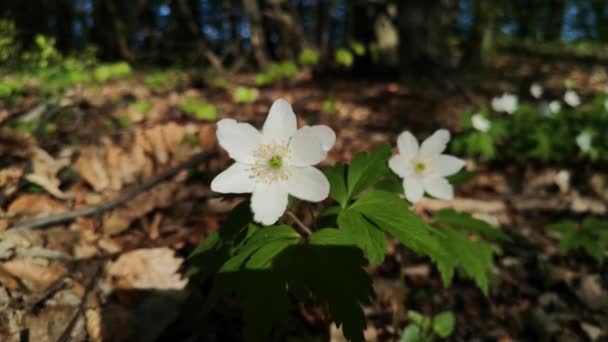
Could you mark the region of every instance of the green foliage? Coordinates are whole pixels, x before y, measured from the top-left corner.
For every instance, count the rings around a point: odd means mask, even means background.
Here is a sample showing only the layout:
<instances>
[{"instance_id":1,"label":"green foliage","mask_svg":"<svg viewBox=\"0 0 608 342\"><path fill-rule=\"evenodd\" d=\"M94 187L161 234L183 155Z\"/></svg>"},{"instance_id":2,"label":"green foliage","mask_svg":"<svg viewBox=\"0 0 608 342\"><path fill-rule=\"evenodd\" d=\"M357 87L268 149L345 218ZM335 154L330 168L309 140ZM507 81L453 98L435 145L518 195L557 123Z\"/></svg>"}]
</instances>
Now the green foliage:
<instances>
[{"instance_id":1,"label":"green foliage","mask_svg":"<svg viewBox=\"0 0 608 342\"><path fill-rule=\"evenodd\" d=\"M288 80L294 78L299 72L298 68L294 62L290 61L282 61L284 62L270 64L263 72L257 75L255 81L258 86L264 86L269 85L278 81L284 80Z\"/></svg>"},{"instance_id":2,"label":"green foliage","mask_svg":"<svg viewBox=\"0 0 608 342\"><path fill-rule=\"evenodd\" d=\"M559 250L564 253L576 249L581 248L587 253L599 262L603 262L608 246L608 220L603 220L591 217L586 217L580 224L574 221L568 220L563 221L552 224L546 227L546 230L559 233L560 237Z\"/></svg>"},{"instance_id":3,"label":"green foliage","mask_svg":"<svg viewBox=\"0 0 608 342\"><path fill-rule=\"evenodd\" d=\"M10 63L9 62L18 58L19 54L19 47L17 41L17 33L16 28L14 22L4 19L0 19L0 64Z\"/></svg>"},{"instance_id":4,"label":"green foliage","mask_svg":"<svg viewBox=\"0 0 608 342\"><path fill-rule=\"evenodd\" d=\"M320 57L319 52L313 49L309 48L305 48L300 52L298 60L300 64L306 66L312 66L316 65L319 61Z\"/></svg>"},{"instance_id":5,"label":"green foliage","mask_svg":"<svg viewBox=\"0 0 608 342\"><path fill-rule=\"evenodd\" d=\"M303 301L313 300L317 304L327 306L332 318L338 325L342 325L345 336L354 341L363 341L363 330L365 326L365 317L360 305L369 301L371 294L371 281L363 268L365 261L359 249L354 247L347 236L334 229L327 229L316 232L305 242L291 227L285 226L260 227L229 253L230 257L220 267L214 279L208 307L219 304L221 299L235 298L238 302L246 323L244 334L248 341L263 341L267 340L273 326L285 324L288 310L288 291ZM217 249L222 242L215 237L209 242L201 245L191 257L196 257ZM344 279L351 281L347 287L343 286ZM262 307L264 314L259 314Z\"/></svg>"},{"instance_id":6,"label":"green foliage","mask_svg":"<svg viewBox=\"0 0 608 342\"><path fill-rule=\"evenodd\" d=\"M176 85L177 81L175 72L171 71L164 70L160 71L155 71L146 75L144 79L144 84L149 88L155 90L162 90L166 88L172 87Z\"/></svg>"},{"instance_id":7,"label":"green foliage","mask_svg":"<svg viewBox=\"0 0 608 342\"><path fill-rule=\"evenodd\" d=\"M436 212L433 217L435 224L443 224L489 239L504 241L510 241L510 237L500 230L496 229L486 222L475 218L468 214L459 212L449 209L443 209Z\"/></svg>"},{"instance_id":8,"label":"green foliage","mask_svg":"<svg viewBox=\"0 0 608 342\"><path fill-rule=\"evenodd\" d=\"M233 100L238 103L251 103L255 102L259 94L259 92L256 88L252 88L240 86L234 90L233 95Z\"/></svg>"},{"instance_id":9,"label":"green foliage","mask_svg":"<svg viewBox=\"0 0 608 342\"><path fill-rule=\"evenodd\" d=\"M343 48L340 48L336 50L335 55L335 59L337 64L347 67L351 67L353 65L354 61L354 57L352 52L347 49Z\"/></svg>"},{"instance_id":10,"label":"green foliage","mask_svg":"<svg viewBox=\"0 0 608 342\"><path fill-rule=\"evenodd\" d=\"M212 121L217 119L218 115L218 110L214 105L206 103L196 98L192 97L186 97L181 100L180 105L180 109L185 113L191 115L200 120L207 120Z\"/></svg>"},{"instance_id":11,"label":"green foliage","mask_svg":"<svg viewBox=\"0 0 608 342\"><path fill-rule=\"evenodd\" d=\"M144 100L140 100L129 104L129 110L135 112L145 115L150 111L152 107L152 103L150 101Z\"/></svg>"},{"instance_id":12,"label":"green foliage","mask_svg":"<svg viewBox=\"0 0 608 342\"><path fill-rule=\"evenodd\" d=\"M537 106L523 103L513 115L501 114L492 114L486 108L475 112L466 112L461 115L463 132L456 137L451 145L453 152L474 157L480 157L487 160L514 161L519 163L531 161L551 162L555 163L570 162L577 159L581 160L602 161L608 160L608 140L600 133L608 129L608 118L604 104L607 95L599 95L590 103L581 105L575 108L564 105L559 112L551 113L548 104L541 104ZM479 131L473 127L472 118L475 114L481 115L491 122L491 127L487 132ZM588 151L584 151L577 145L576 137L583 132L590 132L593 137L591 147Z\"/></svg>"},{"instance_id":13,"label":"green foliage","mask_svg":"<svg viewBox=\"0 0 608 342\"><path fill-rule=\"evenodd\" d=\"M323 113L328 114L334 114L337 112L336 107L336 102L335 98L331 97L323 101L322 108Z\"/></svg>"},{"instance_id":14,"label":"green foliage","mask_svg":"<svg viewBox=\"0 0 608 342\"><path fill-rule=\"evenodd\" d=\"M2 78L0 81L0 98L4 98L7 99L15 96L23 92L25 88L21 83L14 79L8 78Z\"/></svg>"},{"instance_id":15,"label":"green foliage","mask_svg":"<svg viewBox=\"0 0 608 342\"><path fill-rule=\"evenodd\" d=\"M412 323L405 328L400 341L403 342L429 342L434 341L436 337L445 338L449 337L453 332L455 325L455 317L452 311L446 311L438 314L433 317L427 317L418 312L413 310L408 310L408 318Z\"/></svg>"},{"instance_id":16,"label":"green foliage","mask_svg":"<svg viewBox=\"0 0 608 342\"><path fill-rule=\"evenodd\" d=\"M360 56L361 56L365 55L366 51L366 48L364 44L360 42L356 41L352 41L350 44L351 49L354 53L355 55Z\"/></svg>"},{"instance_id":17,"label":"green foliage","mask_svg":"<svg viewBox=\"0 0 608 342\"><path fill-rule=\"evenodd\" d=\"M128 76L133 72L129 64L125 62L117 62L119 63L105 64L101 65L97 67L93 70L94 77L96 81L101 82L123 78Z\"/></svg>"}]
</instances>

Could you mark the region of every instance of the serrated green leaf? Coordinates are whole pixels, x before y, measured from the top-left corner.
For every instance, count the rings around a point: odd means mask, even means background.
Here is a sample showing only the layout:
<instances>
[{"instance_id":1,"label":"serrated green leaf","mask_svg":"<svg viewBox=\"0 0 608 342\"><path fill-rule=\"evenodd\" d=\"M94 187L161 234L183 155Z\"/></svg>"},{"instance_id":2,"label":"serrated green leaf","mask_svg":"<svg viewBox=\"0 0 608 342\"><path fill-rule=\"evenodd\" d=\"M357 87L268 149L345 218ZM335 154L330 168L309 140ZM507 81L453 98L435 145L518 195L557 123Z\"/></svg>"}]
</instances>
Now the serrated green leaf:
<instances>
[{"instance_id":1,"label":"serrated green leaf","mask_svg":"<svg viewBox=\"0 0 608 342\"><path fill-rule=\"evenodd\" d=\"M451 335L454 329L455 323L455 317L452 311L446 311L434 316L433 321L433 329L436 334L441 337L445 338Z\"/></svg>"},{"instance_id":2,"label":"serrated green leaf","mask_svg":"<svg viewBox=\"0 0 608 342\"><path fill-rule=\"evenodd\" d=\"M348 168L347 182L348 192L347 198L351 198L367 188L373 185L386 175L388 171L388 159L391 154L391 146L387 144L378 147L369 153L364 153L362 152L355 155Z\"/></svg>"},{"instance_id":3,"label":"serrated green leaf","mask_svg":"<svg viewBox=\"0 0 608 342\"><path fill-rule=\"evenodd\" d=\"M492 245L482 240L471 240L465 234L449 229L444 230L445 237L438 240L440 244L450 255L449 259L445 260L438 260L444 284L449 284L453 273L453 269L457 267L464 272L464 274L473 279L483 292L487 295L489 291L489 278L493 265L493 259L494 249ZM445 276L442 272L446 272Z\"/></svg>"},{"instance_id":4,"label":"serrated green leaf","mask_svg":"<svg viewBox=\"0 0 608 342\"><path fill-rule=\"evenodd\" d=\"M350 235L356 243L365 253L371 262L378 264L383 263L387 248L387 241L384 232L379 229L365 218L361 213L350 209L347 209L342 211L338 217L338 225L341 231L343 231Z\"/></svg>"},{"instance_id":5,"label":"serrated green leaf","mask_svg":"<svg viewBox=\"0 0 608 342\"><path fill-rule=\"evenodd\" d=\"M364 342L363 331L366 325L366 319L360 304L369 302L372 293L371 280L363 267L366 263L361 250L354 246L348 246L326 245L322 239L305 244L292 245L274 259L273 268L287 280L288 288L297 293L311 293L318 304L326 304L332 318L337 326L341 326L346 338L352 341Z\"/></svg>"},{"instance_id":6,"label":"serrated green leaf","mask_svg":"<svg viewBox=\"0 0 608 342\"><path fill-rule=\"evenodd\" d=\"M346 178L345 164L337 163L332 167L325 170L325 174L330 184L330 196L338 202L343 208L346 207L348 200L348 191L346 183Z\"/></svg>"},{"instance_id":7,"label":"serrated green leaf","mask_svg":"<svg viewBox=\"0 0 608 342\"><path fill-rule=\"evenodd\" d=\"M431 233L432 229L429 225L413 213L411 211L408 204L397 195L386 191L377 190L365 194L354 203L350 208L351 210L358 211L375 224L382 230L393 235L398 240L405 245L418 253L430 256L435 261L449 258L448 254L442 249L438 242L438 237Z\"/></svg>"},{"instance_id":8,"label":"serrated green leaf","mask_svg":"<svg viewBox=\"0 0 608 342\"><path fill-rule=\"evenodd\" d=\"M510 237L503 232L493 227L488 223L473 217L467 213L457 212L451 209L443 209L434 213L433 217L436 223L445 224L453 228L463 230L477 235L481 237L505 241L510 241Z\"/></svg>"}]
</instances>

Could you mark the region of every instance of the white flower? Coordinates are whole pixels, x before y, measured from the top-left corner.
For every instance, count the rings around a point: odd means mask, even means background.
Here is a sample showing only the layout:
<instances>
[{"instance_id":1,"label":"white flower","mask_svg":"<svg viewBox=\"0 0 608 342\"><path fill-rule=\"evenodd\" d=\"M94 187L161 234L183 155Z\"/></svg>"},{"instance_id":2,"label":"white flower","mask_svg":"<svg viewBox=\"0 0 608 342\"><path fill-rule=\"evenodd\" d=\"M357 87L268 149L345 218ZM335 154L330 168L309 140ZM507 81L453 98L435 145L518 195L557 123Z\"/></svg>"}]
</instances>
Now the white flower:
<instances>
[{"instance_id":1,"label":"white flower","mask_svg":"<svg viewBox=\"0 0 608 342\"><path fill-rule=\"evenodd\" d=\"M573 107L577 107L581 103L579 95L573 90L567 90L564 95L564 102L566 102L569 106Z\"/></svg>"},{"instance_id":2,"label":"white flower","mask_svg":"<svg viewBox=\"0 0 608 342\"><path fill-rule=\"evenodd\" d=\"M397 141L399 153L389 160L389 168L403 179L403 185L406 198L412 203L419 202L425 191L432 196L441 199L452 199L454 190L452 186L445 177L455 174L465 165L465 161L450 155L442 154L451 137L449 131L441 128L419 145L417 140L408 130L401 133Z\"/></svg>"},{"instance_id":3,"label":"white flower","mask_svg":"<svg viewBox=\"0 0 608 342\"><path fill-rule=\"evenodd\" d=\"M515 94L503 93L500 97L496 97L492 99L491 105L495 112L504 112L512 114L517 110L518 104L518 98Z\"/></svg>"},{"instance_id":4,"label":"white flower","mask_svg":"<svg viewBox=\"0 0 608 342\"><path fill-rule=\"evenodd\" d=\"M481 132L487 132L491 127L491 122L481 114L478 113L473 115L471 119L472 125L475 129Z\"/></svg>"},{"instance_id":5,"label":"white flower","mask_svg":"<svg viewBox=\"0 0 608 342\"><path fill-rule=\"evenodd\" d=\"M223 172L214 178L210 186L213 191L221 193L252 193L251 206L255 221L267 225L275 223L283 214L286 209L289 195L311 202L320 202L328 196L330 187L328 180L322 172L312 166L324 160L328 151L333 147L336 137L332 129L325 125L307 126L297 129L296 117L290 104L282 99L278 99L271 107L261 132L247 123L239 123L232 119L224 119L218 122L217 134L218 142L236 162Z\"/></svg>"},{"instance_id":6,"label":"white flower","mask_svg":"<svg viewBox=\"0 0 608 342\"><path fill-rule=\"evenodd\" d=\"M561 111L561 104L558 100L554 100L549 103L549 109L551 113L555 114Z\"/></svg>"},{"instance_id":7,"label":"white flower","mask_svg":"<svg viewBox=\"0 0 608 342\"><path fill-rule=\"evenodd\" d=\"M538 99L542 96L543 92L543 90L542 86L537 83L533 83L530 88L530 92L533 97L537 99Z\"/></svg>"},{"instance_id":8,"label":"white flower","mask_svg":"<svg viewBox=\"0 0 608 342\"><path fill-rule=\"evenodd\" d=\"M582 152L587 152L591 149L592 141L592 135L589 131L584 131L579 134L576 138L576 142Z\"/></svg>"}]
</instances>

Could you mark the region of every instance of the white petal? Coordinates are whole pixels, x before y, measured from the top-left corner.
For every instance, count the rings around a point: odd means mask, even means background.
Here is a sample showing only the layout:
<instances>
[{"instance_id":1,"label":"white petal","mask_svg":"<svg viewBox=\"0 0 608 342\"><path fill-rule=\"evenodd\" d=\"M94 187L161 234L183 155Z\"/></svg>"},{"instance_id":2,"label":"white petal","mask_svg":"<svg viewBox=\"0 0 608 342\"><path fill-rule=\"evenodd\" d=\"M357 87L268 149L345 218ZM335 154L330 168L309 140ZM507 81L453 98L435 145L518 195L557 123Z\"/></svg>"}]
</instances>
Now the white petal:
<instances>
[{"instance_id":1,"label":"white petal","mask_svg":"<svg viewBox=\"0 0 608 342\"><path fill-rule=\"evenodd\" d=\"M251 208L254 215L254 221L266 225L272 225L282 216L287 206L288 200L288 195L283 184L277 183L265 184L267 183L260 183L256 185L251 198Z\"/></svg>"},{"instance_id":2,"label":"white petal","mask_svg":"<svg viewBox=\"0 0 608 342\"><path fill-rule=\"evenodd\" d=\"M454 174L458 172L465 165L465 161L459 158L449 155L442 154L437 157L435 161L435 166L437 171L440 176L449 176Z\"/></svg>"},{"instance_id":3,"label":"white petal","mask_svg":"<svg viewBox=\"0 0 608 342\"><path fill-rule=\"evenodd\" d=\"M287 189L288 193L297 198L312 202L319 202L325 199L329 195L330 185L324 174L319 170L313 167L291 167L290 170L292 174L289 178L287 184Z\"/></svg>"},{"instance_id":4,"label":"white petal","mask_svg":"<svg viewBox=\"0 0 608 342\"><path fill-rule=\"evenodd\" d=\"M241 163L234 163L227 169L218 175L212 180L211 185L212 191L222 193L251 193L254 188L254 183L248 172L249 166Z\"/></svg>"},{"instance_id":5,"label":"white petal","mask_svg":"<svg viewBox=\"0 0 608 342\"><path fill-rule=\"evenodd\" d=\"M403 131L399 136L397 140L397 144L399 152L405 157L411 160L417 156L419 151L419 145L417 139L408 131Z\"/></svg>"},{"instance_id":6,"label":"white petal","mask_svg":"<svg viewBox=\"0 0 608 342\"><path fill-rule=\"evenodd\" d=\"M412 174L412 159L406 157L402 154L398 154L394 156L389 160L389 168L397 175L402 178L406 177Z\"/></svg>"},{"instance_id":7,"label":"white petal","mask_svg":"<svg viewBox=\"0 0 608 342\"><path fill-rule=\"evenodd\" d=\"M216 134L220 145L226 150L231 158L239 162L248 164L253 162L253 154L262 141L262 137L259 131L248 123L239 123L233 119L222 119L217 124L217 130Z\"/></svg>"},{"instance_id":8,"label":"white petal","mask_svg":"<svg viewBox=\"0 0 608 342\"><path fill-rule=\"evenodd\" d=\"M453 199L454 193L452 185L443 177L434 176L432 177L428 177L423 179L422 184L423 182L424 189L427 193L436 198L441 199L448 200Z\"/></svg>"},{"instance_id":9,"label":"white petal","mask_svg":"<svg viewBox=\"0 0 608 342\"><path fill-rule=\"evenodd\" d=\"M411 202L411 203L415 203L421 200L423 196L424 192L423 186L420 181L416 178L412 177L407 177L409 178L404 178L403 183L404 190L407 200Z\"/></svg>"},{"instance_id":10,"label":"white petal","mask_svg":"<svg viewBox=\"0 0 608 342\"><path fill-rule=\"evenodd\" d=\"M313 126L305 126L301 128L297 131L308 131L312 134L316 135L321 142L322 147L325 152L327 152L332 149L335 144L336 140L336 135L334 131L328 126L324 125L317 125Z\"/></svg>"},{"instance_id":11,"label":"white petal","mask_svg":"<svg viewBox=\"0 0 608 342\"><path fill-rule=\"evenodd\" d=\"M326 152L323 147L322 142L315 130L309 129L299 129L294 135L289 145L291 159L289 164L295 166L307 166L314 165L324 160L326 156Z\"/></svg>"},{"instance_id":12,"label":"white petal","mask_svg":"<svg viewBox=\"0 0 608 342\"><path fill-rule=\"evenodd\" d=\"M276 141L286 144L296 131L297 127L297 122L296 117L290 104L285 99L277 99L272 105L263 127L264 142L268 143Z\"/></svg>"},{"instance_id":13,"label":"white petal","mask_svg":"<svg viewBox=\"0 0 608 342\"><path fill-rule=\"evenodd\" d=\"M441 154L445 149L450 139L450 132L445 129L441 129L436 131L433 135L427 138L422 144L420 150L420 155L427 156L433 156Z\"/></svg>"}]
</instances>

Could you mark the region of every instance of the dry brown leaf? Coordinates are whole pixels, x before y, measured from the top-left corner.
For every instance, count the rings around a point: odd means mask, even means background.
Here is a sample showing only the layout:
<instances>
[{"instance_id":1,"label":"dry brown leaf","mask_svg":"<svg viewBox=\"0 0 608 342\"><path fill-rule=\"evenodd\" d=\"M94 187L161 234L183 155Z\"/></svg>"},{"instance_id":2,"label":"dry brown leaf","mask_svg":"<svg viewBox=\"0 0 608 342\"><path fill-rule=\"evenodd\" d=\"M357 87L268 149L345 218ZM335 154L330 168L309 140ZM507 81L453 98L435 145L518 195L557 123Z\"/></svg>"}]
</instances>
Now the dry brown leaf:
<instances>
[{"instance_id":1,"label":"dry brown leaf","mask_svg":"<svg viewBox=\"0 0 608 342\"><path fill-rule=\"evenodd\" d=\"M33 137L29 135L7 127L0 127L0 155L10 155L24 158L30 156L33 150L36 145L36 141Z\"/></svg>"},{"instance_id":2,"label":"dry brown leaf","mask_svg":"<svg viewBox=\"0 0 608 342\"><path fill-rule=\"evenodd\" d=\"M71 164L71 151L67 150L57 159L54 158L41 148L35 148L33 157L32 158L32 171L25 176L27 180L40 186L55 197L62 199L67 199L73 196L65 193L59 189L60 182L57 175L61 170Z\"/></svg>"},{"instance_id":3,"label":"dry brown leaf","mask_svg":"<svg viewBox=\"0 0 608 342\"><path fill-rule=\"evenodd\" d=\"M173 204L177 197L176 193L180 187L180 183L171 183L167 182L159 185L147 192L139 195L132 200L124 207L112 211L104 216L103 221L103 232L108 235L113 235L121 233L129 227L133 221L145 215L158 208L166 208Z\"/></svg>"},{"instance_id":4,"label":"dry brown leaf","mask_svg":"<svg viewBox=\"0 0 608 342\"><path fill-rule=\"evenodd\" d=\"M16 198L9 206L7 212L10 214L28 214L26 215L42 213L46 214L57 213L66 211L66 207L46 194L23 194Z\"/></svg>"},{"instance_id":5,"label":"dry brown leaf","mask_svg":"<svg viewBox=\"0 0 608 342\"><path fill-rule=\"evenodd\" d=\"M104 191L110 185L109 177L103 162L102 150L95 147L85 147L81 152L79 157L74 166L74 168L80 175L89 184L98 192Z\"/></svg>"},{"instance_id":6,"label":"dry brown leaf","mask_svg":"<svg viewBox=\"0 0 608 342\"><path fill-rule=\"evenodd\" d=\"M210 150L214 148L217 143L216 132L216 124L206 124L201 126L198 135L199 143L204 150Z\"/></svg>"},{"instance_id":7,"label":"dry brown leaf","mask_svg":"<svg viewBox=\"0 0 608 342\"><path fill-rule=\"evenodd\" d=\"M0 195L7 197L11 195L17 191L19 186L19 182L23 173L23 166L19 165L14 165L0 170Z\"/></svg>"},{"instance_id":8,"label":"dry brown leaf","mask_svg":"<svg viewBox=\"0 0 608 342\"><path fill-rule=\"evenodd\" d=\"M135 318L133 314L125 308L119 305L114 304L110 304L100 308L90 309L86 311L85 315L86 319L86 327L88 334L92 341L99 342L114 342L131 341L135 340Z\"/></svg>"},{"instance_id":9,"label":"dry brown leaf","mask_svg":"<svg viewBox=\"0 0 608 342\"><path fill-rule=\"evenodd\" d=\"M131 251L121 255L117 260L108 266L108 274L113 277L115 288L124 289L148 289L171 290L180 290L184 288L189 280L183 279L178 271L184 260L174 255L174 251L163 246L162 248L142 249Z\"/></svg>"},{"instance_id":10,"label":"dry brown leaf","mask_svg":"<svg viewBox=\"0 0 608 342\"><path fill-rule=\"evenodd\" d=\"M67 270L61 265L52 263L48 264L45 260L23 259L13 259L0 264L0 270L13 277L21 280L30 290L37 291L43 291L66 274Z\"/></svg>"}]
</instances>

